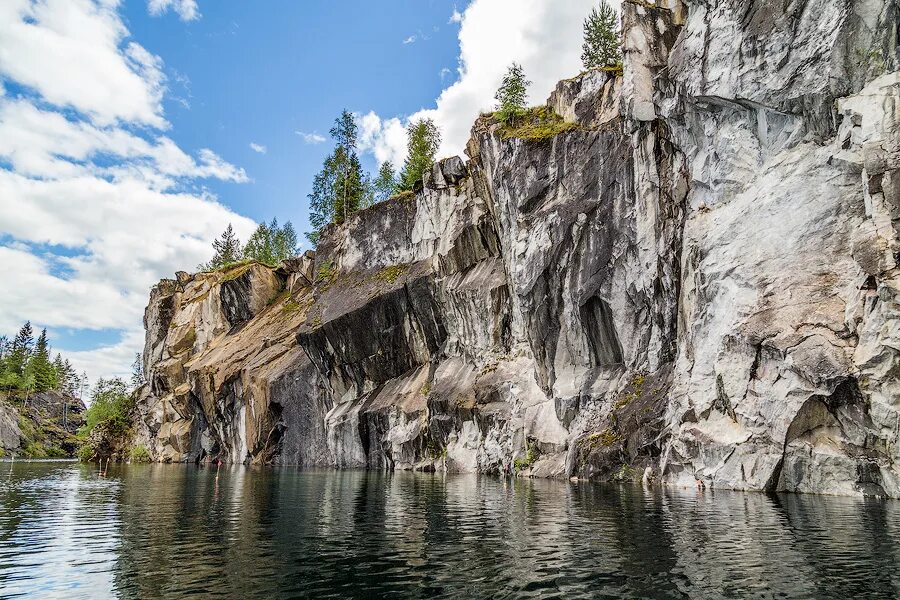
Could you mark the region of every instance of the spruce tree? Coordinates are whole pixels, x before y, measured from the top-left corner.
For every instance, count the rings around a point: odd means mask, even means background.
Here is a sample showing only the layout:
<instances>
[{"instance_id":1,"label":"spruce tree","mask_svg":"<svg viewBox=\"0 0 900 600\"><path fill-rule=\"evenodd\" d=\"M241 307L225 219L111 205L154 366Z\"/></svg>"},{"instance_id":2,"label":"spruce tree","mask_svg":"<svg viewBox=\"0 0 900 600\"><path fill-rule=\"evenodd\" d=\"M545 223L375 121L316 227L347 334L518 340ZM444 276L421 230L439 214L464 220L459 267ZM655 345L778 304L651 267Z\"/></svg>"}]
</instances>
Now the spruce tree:
<instances>
[{"instance_id":1,"label":"spruce tree","mask_svg":"<svg viewBox=\"0 0 900 600\"><path fill-rule=\"evenodd\" d=\"M63 378L62 391L71 396L75 396L78 391L80 380L74 368L71 364L68 359L64 359L63 363L64 367L64 372L65 374Z\"/></svg>"},{"instance_id":2,"label":"spruce tree","mask_svg":"<svg viewBox=\"0 0 900 600\"><path fill-rule=\"evenodd\" d=\"M393 166L389 161L385 161L380 167L376 178L373 183L373 190L375 201L380 202L384 201L391 197L396 192L398 185L397 176Z\"/></svg>"},{"instance_id":3,"label":"spruce tree","mask_svg":"<svg viewBox=\"0 0 900 600\"><path fill-rule=\"evenodd\" d=\"M33 345L33 330L30 321L24 324L14 339L11 345L8 360L8 370L19 377L24 376L27 363L32 351Z\"/></svg>"},{"instance_id":4,"label":"spruce tree","mask_svg":"<svg viewBox=\"0 0 900 600\"><path fill-rule=\"evenodd\" d=\"M423 119L410 123L407 130L408 140L408 155L401 174L398 189L402 191L412 191L417 183L423 180L424 174L432 166L441 142L441 135L439 130L432 119Z\"/></svg>"},{"instance_id":5,"label":"spruce tree","mask_svg":"<svg viewBox=\"0 0 900 600\"><path fill-rule=\"evenodd\" d=\"M55 376L55 384L54 389L58 391L64 391L65 385L65 379L66 375L65 370L65 366L61 354L57 353L52 363Z\"/></svg>"},{"instance_id":6,"label":"spruce tree","mask_svg":"<svg viewBox=\"0 0 900 600\"><path fill-rule=\"evenodd\" d=\"M585 69L592 69L617 66L621 64L622 57L619 29L619 19L615 9L605 0L600 0L599 7L594 8L583 24L584 36L582 59Z\"/></svg>"},{"instance_id":7,"label":"spruce tree","mask_svg":"<svg viewBox=\"0 0 900 600\"><path fill-rule=\"evenodd\" d=\"M34 379L34 390L39 392L54 389L56 386L56 375L52 364L50 360L50 349L46 329L43 329L35 345L34 351L29 358L26 370L27 373L32 375Z\"/></svg>"},{"instance_id":8,"label":"spruce tree","mask_svg":"<svg viewBox=\"0 0 900 600\"><path fill-rule=\"evenodd\" d=\"M513 62L508 69L495 96L498 103L496 117L503 123L510 124L525 113L528 89L531 82L527 80L522 65Z\"/></svg>"},{"instance_id":9,"label":"spruce tree","mask_svg":"<svg viewBox=\"0 0 900 600\"><path fill-rule=\"evenodd\" d=\"M213 241L214 256L205 267L208 270L214 270L226 265L240 261L242 257L240 241L236 236L230 223L218 239Z\"/></svg>"}]
</instances>

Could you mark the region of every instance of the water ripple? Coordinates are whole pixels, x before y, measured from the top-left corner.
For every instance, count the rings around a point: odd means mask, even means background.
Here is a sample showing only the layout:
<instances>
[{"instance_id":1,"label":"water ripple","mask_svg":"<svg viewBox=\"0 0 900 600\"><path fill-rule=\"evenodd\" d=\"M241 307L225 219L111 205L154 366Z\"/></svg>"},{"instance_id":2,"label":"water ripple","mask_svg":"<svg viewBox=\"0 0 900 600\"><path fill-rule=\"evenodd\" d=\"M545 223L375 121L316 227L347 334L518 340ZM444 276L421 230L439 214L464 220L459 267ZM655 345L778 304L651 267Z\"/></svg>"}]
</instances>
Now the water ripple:
<instances>
[{"instance_id":1,"label":"water ripple","mask_svg":"<svg viewBox=\"0 0 900 600\"><path fill-rule=\"evenodd\" d=\"M186 598L199 596L233 598L830 598L892 598L900 595L900 536L897 521L899 502L850 499L606 487L550 481L521 481L485 477L223 468L217 477L214 469L175 465L112 466L104 477L93 467L73 463L0 464L0 598Z\"/></svg>"}]
</instances>

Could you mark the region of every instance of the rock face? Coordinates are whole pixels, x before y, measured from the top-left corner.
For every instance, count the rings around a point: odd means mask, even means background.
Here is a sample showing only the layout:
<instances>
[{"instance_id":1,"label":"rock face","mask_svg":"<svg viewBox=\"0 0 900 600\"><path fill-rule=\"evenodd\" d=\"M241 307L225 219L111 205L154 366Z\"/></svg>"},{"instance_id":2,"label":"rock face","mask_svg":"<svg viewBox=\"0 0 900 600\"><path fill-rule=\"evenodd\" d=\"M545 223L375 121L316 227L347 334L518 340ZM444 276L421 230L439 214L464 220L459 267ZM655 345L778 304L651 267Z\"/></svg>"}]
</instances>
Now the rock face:
<instances>
[{"instance_id":1,"label":"rock face","mask_svg":"<svg viewBox=\"0 0 900 600\"><path fill-rule=\"evenodd\" d=\"M546 105L572 125L554 135L518 137L486 116L476 121L465 160L450 158L435 164L419 193L373 206L324 231L317 252L286 261L278 270L255 263L163 281L153 289L145 318L148 383L139 394L136 440L157 460L192 461L210 459L350 468L436 469L609 479L649 479L675 485L900 496L900 269L900 86L897 1L671 0L666 6L624 1L624 74L597 70L560 83Z\"/></svg>"},{"instance_id":2,"label":"rock face","mask_svg":"<svg viewBox=\"0 0 900 600\"><path fill-rule=\"evenodd\" d=\"M8 397L4 394L0 396L0 457L49 458L72 457L80 444L76 434L83 423L85 407L81 400L56 391L43 391L19 397Z\"/></svg>"}]
</instances>

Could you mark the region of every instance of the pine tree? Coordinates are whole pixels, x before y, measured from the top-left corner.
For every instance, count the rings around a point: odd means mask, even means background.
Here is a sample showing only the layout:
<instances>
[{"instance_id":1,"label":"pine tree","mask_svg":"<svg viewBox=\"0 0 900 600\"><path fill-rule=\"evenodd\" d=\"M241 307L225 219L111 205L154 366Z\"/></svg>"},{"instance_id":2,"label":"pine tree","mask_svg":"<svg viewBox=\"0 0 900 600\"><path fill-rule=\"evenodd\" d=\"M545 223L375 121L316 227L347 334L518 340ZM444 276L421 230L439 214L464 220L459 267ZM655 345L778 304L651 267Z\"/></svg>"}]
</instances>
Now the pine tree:
<instances>
[{"instance_id":1,"label":"pine tree","mask_svg":"<svg viewBox=\"0 0 900 600\"><path fill-rule=\"evenodd\" d=\"M24 376L27 363L32 351L33 343L33 330L30 321L25 323L14 339L11 345L8 360L8 371L18 376Z\"/></svg>"},{"instance_id":2,"label":"pine tree","mask_svg":"<svg viewBox=\"0 0 900 600\"><path fill-rule=\"evenodd\" d=\"M65 370L65 366L61 354L57 352L52 364L55 376L55 383L54 389L58 391L64 391L65 385L65 379L66 375Z\"/></svg>"},{"instance_id":3,"label":"pine tree","mask_svg":"<svg viewBox=\"0 0 900 600\"><path fill-rule=\"evenodd\" d=\"M71 396L75 396L78 391L78 387L80 383L80 380L74 368L71 364L68 359L64 359L63 363L64 367L64 373L62 389L63 392Z\"/></svg>"},{"instance_id":4,"label":"pine tree","mask_svg":"<svg viewBox=\"0 0 900 600\"><path fill-rule=\"evenodd\" d=\"M214 270L226 265L240 261L242 258L241 246L239 240L234 233L232 225L229 222L228 226L218 239L213 241L214 257L203 267L207 270Z\"/></svg>"},{"instance_id":5,"label":"pine tree","mask_svg":"<svg viewBox=\"0 0 900 600\"><path fill-rule=\"evenodd\" d=\"M595 8L584 22L584 36L582 61L586 69L592 69L617 66L621 64L622 57L619 29L619 19L615 9L605 0L600 0L599 7Z\"/></svg>"},{"instance_id":6,"label":"pine tree","mask_svg":"<svg viewBox=\"0 0 900 600\"><path fill-rule=\"evenodd\" d=\"M418 182L422 181L425 172L430 169L433 163L441 142L441 135L439 130L432 119L422 119L409 124L407 131L408 139L408 155L401 174L398 188L402 191L412 191Z\"/></svg>"},{"instance_id":7,"label":"pine tree","mask_svg":"<svg viewBox=\"0 0 900 600\"><path fill-rule=\"evenodd\" d=\"M496 117L503 123L510 124L525 113L528 89L531 82L526 79L523 67L517 63L512 63L508 69L495 96L498 103Z\"/></svg>"},{"instance_id":8,"label":"pine tree","mask_svg":"<svg viewBox=\"0 0 900 600\"><path fill-rule=\"evenodd\" d=\"M380 202L384 201L391 197L396 192L398 185L397 177L393 166L389 161L385 161L380 167L377 176L372 185L375 201Z\"/></svg>"},{"instance_id":9,"label":"pine tree","mask_svg":"<svg viewBox=\"0 0 900 600\"><path fill-rule=\"evenodd\" d=\"M56 374L50 359L50 349L46 329L43 329L38 339L33 352L29 358L26 368L26 373L33 376L34 384L34 390L38 392L50 390L56 388Z\"/></svg>"}]
</instances>

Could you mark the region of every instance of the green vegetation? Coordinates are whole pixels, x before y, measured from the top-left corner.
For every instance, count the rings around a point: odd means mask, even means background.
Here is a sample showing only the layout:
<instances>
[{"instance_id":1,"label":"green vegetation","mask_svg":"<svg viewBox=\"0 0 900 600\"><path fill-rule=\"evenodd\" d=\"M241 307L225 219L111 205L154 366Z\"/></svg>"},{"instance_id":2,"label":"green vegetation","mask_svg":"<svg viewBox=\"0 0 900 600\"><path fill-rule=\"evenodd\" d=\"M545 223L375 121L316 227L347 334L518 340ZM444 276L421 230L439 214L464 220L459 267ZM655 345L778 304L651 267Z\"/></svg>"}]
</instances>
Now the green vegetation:
<instances>
[{"instance_id":1,"label":"green vegetation","mask_svg":"<svg viewBox=\"0 0 900 600\"><path fill-rule=\"evenodd\" d=\"M613 405L616 410L623 408L635 400L639 399L642 393L645 377L643 374L637 374L631 380L625 390Z\"/></svg>"},{"instance_id":2,"label":"green vegetation","mask_svg":"<svg viewBox=\"0 0 900 600\"><path fill-rule=\"evenodd\" d=\"M331 280L334 275L334 269L333 262L329 260L330 261L324 261L319 267L316 274L316 281L318 282Z\"/></svg>"},{"instance_id":3,"label":"green vegetation","mask_svg":"<svg viewBox=\"0 0 900 600\"><path fill-rule=\"evenodd\" d=\"M565 121L548 106L539 106L524 111L517 119L501 126L498 132L504 140L514 138L522 139L529 142L535 142L549 139L565 132L580 129L579 125Z\"/></svg>"},{"instance_id":4,"label":"green vegetation","mask_svg":"<svg viewBox=\"0 0 900 600\"><path fill-rule=\"evenodd\" d=\"M530 442L526 442L526 451L524 457L519 457L514 460L514 467L517 473L529 468L536 462L539 456L536 445Z\"/></svg>"},{"instance_id":5,"label":"green vegetation","mask_svg":"<svg viewBox=\"0 0 900 600\"><path fill-rule=\"evenodd\" d=\"M246 265L255 261L274 267L286 259L296 255L298 251L298 240L297 235L290 221L279 227L277 219L273 219L269 224L261 223L242 248L230 224L217 240L213 241L214 256L208 263L200 265L199 269L206 271L228 271L235 267Z\"/></svg>"},{"instance_id":6,"label":"green vegetation","mask_svg":"<svg viewBox=\"0 0 900 600\"><path fill-rule=\"evenodd\" d=\"M621 71L622 54L621 49L621 36L619 30L619 18L615 9L605 0L600 0L599 6L594 8L583 24L584 36L582 59L583 64L586 69L608 68L613 67Z\"/></svg>"},{"instance_id":7,"label":"green vegetation","mask_svg":"<svg viewBox=\"0 0 900 600\"><path fill-rule=\"evenodd\" d=\"M140 463L146 463L151 462L151 458L149 452L145 446L140 445L133 448L130 453L130 458L131 462Z\"/></svg>"},{"instance_id":8,"label":"green vegetation","mask_svg":"<svg viewBox=\"0 0 900 600\"><path fill-rule=\"evenodd\" d=\"M388 284L393 284L409 270L409 264L402 264L392 265L382 269L372 276L374 280Z\"/></svg>"},{"instance_id":9,"label":"green vegetation","mask_svg":"<svg viewBox=\"0 0 900 600\"><path fill-rule=\"evenodd\" d=\"M230 223L218 239L213 241L214 257L205 265L201 265L201 269L206 270L214 270L241 260L241 249L240 242L237 238Z\"/></svg>"},{"instance_id":10,"label":"green vegetation","mask_svg":"<svg viewBox=\"0 0 900 600\"><path fill-rule=\"evenodd\" d=\"M342 223L354 212L368 204L371 196L369 178L364 175L356 150L358 139L358 126L352 114L345 109L337 119L330 133L336 144L333 152L325 158L322 169L314 178L312 192L308 195L310 207L310 221L315 231L306 235L313 244L317 244L319 233L322 228L330 223Z\"/></svg>"},{"instance_id":11,"label":"green vegetation","mask_svg":"<svg viewBox=\"0 0 900 600\"><path fill-rule=\"evenodd\" d=\"M78 377L70 363L59 354L51 361L51 350L46 330L42 330L35 343L33 337L33 329L30 322L26 322L11 342L6 336L0 336L0 389L15 395L24 397L26 404L29 395L38 392L53 390L75 395L84 379Z\"/></svg>"},{"instance_id":12,"label":"green vegetation","mask_svg":"<svg viewBox=\"0 0 900 600\"><path fill-rule=\"evenodd\" d=\"M408 142L408 155L399 178L398 190L403 191L412 191L423 179L425 172L429 170L433 164L441 142L441 133L432 119L422 119L410 123L407 130Z\"/></svg>"},{"instance_id":13,"label":"green vegetation","mask_svg":"<svg viewBox=\"0 0 900 600\"><path fill-rule=\"evenodd\" d=\"M393 166L389 161L381 163L378 174L373 183L373 193L375 202L381 202L386 200L393 196L397 191L399 182Z\"/></svg>"},{"instance_id":14,"label":"green vegetation","mask_svg":"<svg viewBox=\"0 0 900 600\"><path fill-rule=\"evenodd\" d=\"M592 434L587 438L587 446L591 449L607 448L622 440L624 438L619 433L611 429L607 429L601 432Z\"/></svg>"},{"instance_id":15,"label":"green vegetation","mask_svg":"<svg viewBox=\"0 0 900 600\"><path fill-rule=\"evenodd\" d=\"M93 457L94 453L93 449L90 445L87 444L80 446L76 452L76 455L80 462L89 462Z\"/></svg>"},{"instance_id":16,"label":"green vegetation","mask_svg":"<svg viewBox=\"0 0 900 600\"><path fill-rule=\"evenodd\" d=\"M493 116L505 125L511 125L522 117L526 111L526 102L529 86L531 82L526 79L522 65L513 62L508 69L495 96L499 106Z\"/></svg>"},{"instance_id":17,"label":"green vegetation","mask_svg":"<svg viewBox=\"0 0 900 600\"><path fill-rule=\"evenodd\" d=\"M96 427L103 426L110 434L121 435L126 433L130 430L131 424L129 415L134 405L133 400L126 384L121 378L102 379L102 378L97 381L92 396L91 404L85 414L85 423L79 431L79 437L86 438Z\"/></svg>"},{"instance_id":18,"label":"green vegetation","mask_svg":"<svg viewBox=\"0 0 900 600\"><path fill-rule=\"evenodd\" d=\"M508 70L495 97L498 102L498 110L492 115L501 125L498 131L502 139L518 138L531 142L549 139L561 133L579 128L578 124L566 122L550 108L545 106L526 108L527 87L531 84L526 80L523 68L514 62Z\"/></svg>"},{"instance_id":19,"label":"green vegetation","mask_svg":"<svg viewBox=\"0 0 900 600\"><path fill-rule=\"evenodd\" d=\"M223 276L221 280L222 283L235 280L248 271L253 265L253 261L248 260L233 265L229 268L223 271Z\"/></svg>"},{"instance_id":20,"label":"green vegetation","mask_svg":"<svg viewBox=\"0 0 900 600\"><path fill-rule=\"evenodd\" d=\"M286 259L296 255L298 251L298 242L297 235L290 221L279 227L277 219L273 219L270 224L261 223L248 240L243 249L241 256L244 260L253 260L274 267Z\"/></svg>"},{"instance_id":21,"label":"green vegetation","mask_svg":"<svg viewBox=\"0 0 900 600\"><path fill-rule=\"evenodd\" d=\"M397 193L393 195L388 199L391 201L408 201L415 198L415 193L410 190L405 190Z\"/></svg>"},{"instance_id":22,"label":"green vegetation","mask_svg":"<svg viewBox=\"0 0 900 600\"><path fill-rule=\"evenodd\" d=\"M633 481L636 479L637 471L632 467L628 464L622 464L619 470L616 474L613 479L620 482Z\"/></svg>"},{"instance_id":23,"label":"green vegetation","mask_svg":"<svg viewBox=\"0 0 900 600\"><path fill-rule=\"evenodd\" d=\"M90 406L84 416L84 424L78 431L78 438L83 442L76 453L79 459L86 462L95 456L96 450L93 444L98 440L92 439L92 433L98 431L106 441L125 438L131 433L131 419L130 414L134 407L134 399L125 381L120 378L105 379L101 378L97 382L94 388Z\"/></svg>"}]
</instances>

